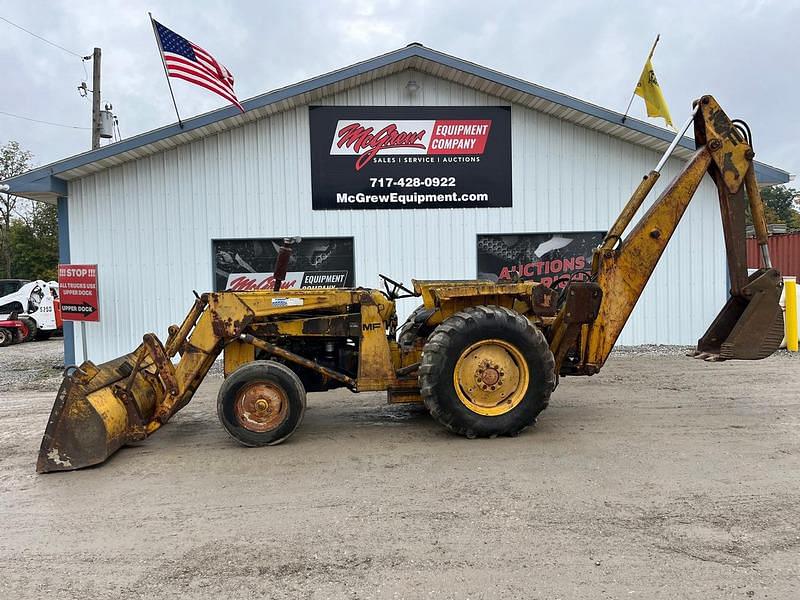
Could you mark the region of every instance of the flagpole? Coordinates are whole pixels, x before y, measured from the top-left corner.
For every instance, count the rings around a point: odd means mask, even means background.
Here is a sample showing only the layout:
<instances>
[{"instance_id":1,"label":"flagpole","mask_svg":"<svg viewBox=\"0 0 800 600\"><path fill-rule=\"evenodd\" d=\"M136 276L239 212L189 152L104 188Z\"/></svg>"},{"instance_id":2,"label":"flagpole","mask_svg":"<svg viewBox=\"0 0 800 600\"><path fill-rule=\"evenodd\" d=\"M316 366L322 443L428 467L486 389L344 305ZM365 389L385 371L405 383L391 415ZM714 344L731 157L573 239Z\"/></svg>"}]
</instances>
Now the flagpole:
<instances>
[{"instance_id":1,"label":"flagpole","mask_svg":"<svg viewBox=\"0 0 800 600\"><path fill-rule=\"evenodd\" d=\"M164 57L164 53L160 38L157 31L156 25L151 13L149 11L148 13L159 50L162 63L173 103L180 128L183 129L183 124L178 109L169 77L167 66Z\"/></svg>"},{"instance_id":2,"label":"flagpole","mask_svg":"<svg viewBox=\"0 0 800 600\"><path fill-rule=\"evenodd\" d=\"M634 91L631 96L629 103L622 118L621 122L624 123L626 119L631 106L636 94L636 88L638 85L638 81L636 86L634 87ZM645 64L652 59L653 54L657 44L660 38L660 34L658 34L652 46L649 54Z\"/></svg>"}]
</instances>

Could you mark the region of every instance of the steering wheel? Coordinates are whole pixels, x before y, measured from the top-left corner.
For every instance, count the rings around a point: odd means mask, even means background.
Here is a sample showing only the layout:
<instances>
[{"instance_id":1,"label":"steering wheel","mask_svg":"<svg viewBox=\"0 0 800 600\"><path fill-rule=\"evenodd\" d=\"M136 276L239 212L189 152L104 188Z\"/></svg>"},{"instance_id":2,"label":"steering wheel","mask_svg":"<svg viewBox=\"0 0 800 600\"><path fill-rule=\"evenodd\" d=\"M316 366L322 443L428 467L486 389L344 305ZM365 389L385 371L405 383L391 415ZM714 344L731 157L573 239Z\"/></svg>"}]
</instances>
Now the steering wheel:
<instances>
[{"instance_id":1,"label":"steering wheel","mask_svg":"<svg viewBox=\"0 0 800 600\"><path fill-rule=\"evenodd\" d=\"M418 296L419 295L406 287L401 283L397 282L386 276L379 273L379 277L383 280L387 295L391 300ZM398 290L406 293L404 294L398 293Z\"/></svg>"}]
</instances>

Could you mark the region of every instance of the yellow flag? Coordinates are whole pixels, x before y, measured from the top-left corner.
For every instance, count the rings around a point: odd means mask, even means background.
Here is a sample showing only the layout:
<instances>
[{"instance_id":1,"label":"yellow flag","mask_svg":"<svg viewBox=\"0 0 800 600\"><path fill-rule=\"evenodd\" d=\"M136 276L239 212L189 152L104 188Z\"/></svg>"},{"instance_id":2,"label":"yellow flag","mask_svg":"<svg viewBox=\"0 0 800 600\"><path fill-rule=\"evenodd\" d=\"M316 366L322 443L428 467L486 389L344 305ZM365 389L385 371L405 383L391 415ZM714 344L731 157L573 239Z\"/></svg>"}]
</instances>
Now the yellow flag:
<instances>
[{"instance_id":1,"label":"yellow flag","mask_svg":"<svg viewBox=\"0 0 800 600\"><path fill-rule=\"evenodd\" d=\"M634 93L644 99L646 104L647 114L650 117L663 117L667 126L674 129L669 110L654 72L651 60L652 58L652 51L645 64Z\"/></svg>"}]
</instances>

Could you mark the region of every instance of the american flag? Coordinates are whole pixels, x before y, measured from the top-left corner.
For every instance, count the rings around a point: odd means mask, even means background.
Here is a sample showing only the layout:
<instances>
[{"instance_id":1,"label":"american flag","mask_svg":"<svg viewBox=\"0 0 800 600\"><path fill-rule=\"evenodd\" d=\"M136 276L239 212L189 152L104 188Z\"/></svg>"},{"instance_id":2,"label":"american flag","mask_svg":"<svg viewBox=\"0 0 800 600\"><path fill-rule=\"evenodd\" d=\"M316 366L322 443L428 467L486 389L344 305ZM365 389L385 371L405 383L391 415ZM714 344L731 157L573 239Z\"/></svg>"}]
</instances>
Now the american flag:
<instances>
[{"instance_id":1,"label":"american flag","mask_svg":"<svg viewBox=\"0 0 800 600\"><path fill-rule=\"evenodd\" d=\"M205 88L224 98L236 106L244 113L244 109L237 99L233 88L234 78L230 71L205 50L154 20L153 21L158 39L168 76L181 79Z\"/></svg>"}]
</instances>

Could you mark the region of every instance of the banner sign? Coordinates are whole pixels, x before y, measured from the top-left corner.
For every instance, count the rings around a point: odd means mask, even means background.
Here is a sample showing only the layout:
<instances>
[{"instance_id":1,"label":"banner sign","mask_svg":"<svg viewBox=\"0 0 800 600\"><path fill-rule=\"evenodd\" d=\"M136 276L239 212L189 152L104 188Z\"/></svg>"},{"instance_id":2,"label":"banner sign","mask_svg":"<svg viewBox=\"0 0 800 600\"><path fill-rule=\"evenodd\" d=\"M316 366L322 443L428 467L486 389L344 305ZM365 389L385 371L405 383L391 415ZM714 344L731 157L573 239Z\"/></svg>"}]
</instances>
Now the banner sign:
<instances>
[{"instance_id":1,"label":"banner sign","mask_svg":"<svg viewBox=\"0 0 800 600\"><path fill-rule=\"evenodd\" d=\"M363 107L313 106L309 109L311 145L312 205L313 210L494 207L511 207L511 138L510 107Z\"/></svg>"},{"instance_id":2,"label":"banner sign","mask_svg":"<svg viewBox=\"0 0 800 600\"><path fill-rule=\"evenodd\" d=\"M354 277L353 238L306 238L294 245L285 280L281 284L281 289L337 287L354 287ZM215 272L215 291L229 290L242 291L265 289L272 290L274 282L273 270L282 238L269 239L234 239L213 241Z\"/></svg>"},{"instance_id":3,"label":"banner sign","mask_svg":"<svg viewBox=\"0 0 800 600\"><path fill-rule=\"evenodd\" d=\"M82 321L99 322L97 275L97 265L58 264L58 278L60 307L62 319L68 321Z\"/></svg>"},{"instance_id":4,"label":"banner sign","mask_svg":"<svg viewBox=\"0 0 800 600\"><path fill-rule=\"evenodd\" d=\"M329 288L344 287L347 281L348 271L321 271L317 272L310 271L306 272L287 272L285 280L281 284L281 289L304 288ZM272 290L274 282L273 273L244 273L229 273L225 289L234 291L267 290Z\"/></svg>"},{"instance_id":5,"label":"banner sign","mask_svg":"<svg viewBox=\"0 0 800 600\"><path fill-rule=\"evenodd\" d=\"M500 279L512 279L517 273L522 280L533 280L552 287L561 288L567 284L570 278L583 279L587 276L591 268L592 252L603 240L605 233L596 231L590 232L515 234L498 234L478 235L477 244L477 263L478 278L496 281Z\"/></svg>"}]
</instances>

